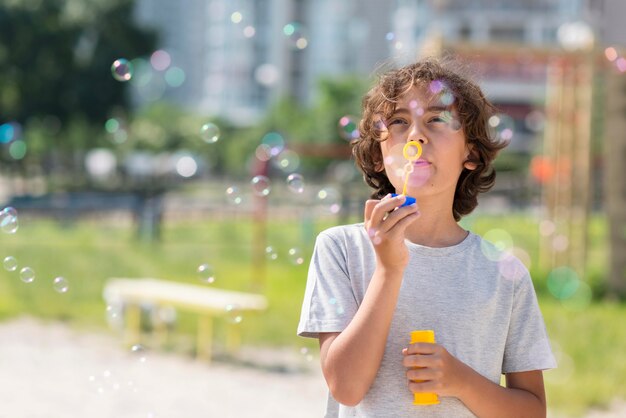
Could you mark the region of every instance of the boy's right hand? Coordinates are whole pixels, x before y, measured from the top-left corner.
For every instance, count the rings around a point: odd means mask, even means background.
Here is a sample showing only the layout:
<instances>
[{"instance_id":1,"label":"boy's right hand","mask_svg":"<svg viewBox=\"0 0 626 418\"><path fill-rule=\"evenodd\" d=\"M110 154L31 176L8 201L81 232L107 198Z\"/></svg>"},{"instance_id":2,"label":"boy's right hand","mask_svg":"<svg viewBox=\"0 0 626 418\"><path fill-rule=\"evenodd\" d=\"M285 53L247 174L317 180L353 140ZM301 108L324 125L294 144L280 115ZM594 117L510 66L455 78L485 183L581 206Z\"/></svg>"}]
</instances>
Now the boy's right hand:
<instances>
[{"instance_id":1,"label":"boy's right hand","mask_svg":"<svg viewBox=\"0 0 626 418\"><path fill-rule=\"evenodd\" d=\"M406 228L419 217L419 212L416 204L400 207L405 202L405 195L394 197L388 195L380 200L367 200L365 204L364 222L366 230L374 246L379 265L387 269L405 268L409 260L408 250L404 241Z\"/></svg>"}]
</instances>

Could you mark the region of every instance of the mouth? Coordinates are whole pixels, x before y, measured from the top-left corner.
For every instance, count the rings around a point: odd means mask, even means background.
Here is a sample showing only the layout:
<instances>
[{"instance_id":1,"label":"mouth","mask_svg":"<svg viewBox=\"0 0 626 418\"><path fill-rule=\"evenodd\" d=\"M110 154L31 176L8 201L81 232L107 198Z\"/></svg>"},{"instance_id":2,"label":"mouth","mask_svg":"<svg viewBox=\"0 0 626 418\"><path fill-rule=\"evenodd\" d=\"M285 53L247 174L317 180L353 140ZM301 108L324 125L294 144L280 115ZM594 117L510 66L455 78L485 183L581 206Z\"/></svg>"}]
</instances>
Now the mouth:
<instances>
[{"instance_id":1,"label":"mouth","mask_svg":"<svg viewBox=\"0 0 626 418\"><path fill-rule=\"evenodd\" d=\"M426 167L430 165L431 163L425 160L419 159L420 160L416 160L413 164L414 166L419 168L422 167Z\"/></svg>"}]
</instances>

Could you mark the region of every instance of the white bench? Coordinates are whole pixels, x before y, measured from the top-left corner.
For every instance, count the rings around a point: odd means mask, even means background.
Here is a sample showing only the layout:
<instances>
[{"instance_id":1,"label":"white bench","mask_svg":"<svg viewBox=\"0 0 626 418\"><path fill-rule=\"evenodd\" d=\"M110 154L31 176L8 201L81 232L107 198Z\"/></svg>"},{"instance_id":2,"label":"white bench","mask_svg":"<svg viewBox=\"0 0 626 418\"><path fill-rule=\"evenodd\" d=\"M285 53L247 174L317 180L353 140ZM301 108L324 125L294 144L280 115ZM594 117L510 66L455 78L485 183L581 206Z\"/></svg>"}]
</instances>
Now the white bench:
<instances>
[{"instance_id":1,"label":"white bench","mask_svg":"<svg viewBox=\"0 0 626 418\"><path fill-rule=\"evenodd\" d=\"M150 278L109 278L106 283L103 292L103 296L107 302L121 303L126 307L125 320L125 341L129 346L140 343L141 338L140 319L141 314L140 305L149 304L159 307L167 306L199 314L196 347L197 357L210 362L211 356L213 318L231 315L237 315L253 311L259 312L267 309L267 300L263 295L233 291ZM240 342L240 330L236 323L228 326L227 345L231 351L237 348ZM164 326L156 330L164 333Z\"/></svg>"}]
</instances>

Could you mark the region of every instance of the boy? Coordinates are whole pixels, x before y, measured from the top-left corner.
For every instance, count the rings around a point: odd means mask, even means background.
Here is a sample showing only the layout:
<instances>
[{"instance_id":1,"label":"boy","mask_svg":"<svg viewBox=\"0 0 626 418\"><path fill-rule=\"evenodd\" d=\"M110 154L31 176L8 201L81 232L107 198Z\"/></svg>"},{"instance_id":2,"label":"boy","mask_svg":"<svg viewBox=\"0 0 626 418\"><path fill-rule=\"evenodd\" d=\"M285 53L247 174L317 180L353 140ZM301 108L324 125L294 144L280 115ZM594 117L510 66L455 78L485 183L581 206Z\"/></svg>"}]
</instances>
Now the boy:
<instances>
[{"instance_id":1,"label":"boy","mask_svg":"<svg viewBox=\"0 0 626 418\"><path fill-rule=\"evenodd\" d=\"M528 271L514 256L496 253L493 247L476 235L462 229L457 222L477 206L477 194L491 189L496 176L491 163L504 144L495 140L487 126L494 109L477 86L436 60L428 59L384 74L375 87L364 97L360 136L353 144L353 153L367 183L375 190L364 211L364 223L331 228L319 234L310 266L298 335L319 339L322 369L331 394L327 416L392 417L545 417L546 407L542 370L556 367ZM434 329L438 344L409 343L410 330ZM413 406L413 393L432 392L439 394L439 405ZM405 145L409 142L422 150L407 161ZM416 198L417 204L403 205L406 194ZM506 375L506 388L499 385L501 373Z\"/></svg>"}]
</instances>

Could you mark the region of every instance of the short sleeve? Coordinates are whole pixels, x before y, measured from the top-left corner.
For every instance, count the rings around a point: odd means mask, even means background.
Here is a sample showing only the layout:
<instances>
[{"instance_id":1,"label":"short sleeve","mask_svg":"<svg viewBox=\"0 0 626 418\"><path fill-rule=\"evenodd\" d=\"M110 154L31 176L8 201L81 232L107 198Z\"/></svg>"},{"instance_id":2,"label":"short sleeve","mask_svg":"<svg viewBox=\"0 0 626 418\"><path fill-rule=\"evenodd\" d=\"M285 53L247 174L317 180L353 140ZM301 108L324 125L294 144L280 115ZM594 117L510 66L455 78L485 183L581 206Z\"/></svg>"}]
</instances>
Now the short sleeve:
<instances>
[{"instance_id":1,"label":"short sleeve","mask_svg":"<svg viewBox=\"0 0 626 418\"><path fill-rule=\"evenodd\" d=\"M306 288L297 333L303 337L318 338L320 332L340 332L344 330L357 311L358 305L351 284L347 260L346 246L342 244L341 238L324 231L317 237L308 272Z\"/></svg>"},{"instance_id":2,"label":"short sleeve","mask_svg":"<svg viewBox=\"0 0 626 418\"><path fill-rule=\"evenodd\" d=\"M556 362L551 349L544 322L529 273L516 280L513 303L502 368L502 373L507 373L551 369L557 366Z\"/></svg>"}]
</instances>

